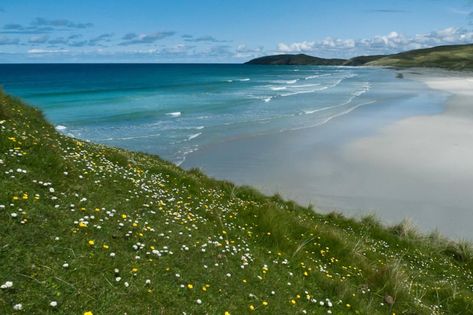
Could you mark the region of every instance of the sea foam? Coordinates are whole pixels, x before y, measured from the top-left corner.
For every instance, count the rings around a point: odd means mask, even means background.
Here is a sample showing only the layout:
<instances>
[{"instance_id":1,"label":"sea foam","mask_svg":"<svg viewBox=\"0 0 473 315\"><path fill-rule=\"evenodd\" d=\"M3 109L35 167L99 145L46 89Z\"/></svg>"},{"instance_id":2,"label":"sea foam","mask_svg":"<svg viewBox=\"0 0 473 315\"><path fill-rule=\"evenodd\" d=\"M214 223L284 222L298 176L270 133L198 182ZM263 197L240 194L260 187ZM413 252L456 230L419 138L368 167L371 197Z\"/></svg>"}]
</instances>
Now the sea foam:
<instances>
[{"instance_id":1,"label":"sea foam","mask_svg":"<svg viewBox=\"0 0 473 315\"><path fill-rule=\"evenodd\" d=\"M167 116L174 117L180 117L182 113L180 112L169 112L171 113L166 113Z\"/></svg>"}]
</instances>

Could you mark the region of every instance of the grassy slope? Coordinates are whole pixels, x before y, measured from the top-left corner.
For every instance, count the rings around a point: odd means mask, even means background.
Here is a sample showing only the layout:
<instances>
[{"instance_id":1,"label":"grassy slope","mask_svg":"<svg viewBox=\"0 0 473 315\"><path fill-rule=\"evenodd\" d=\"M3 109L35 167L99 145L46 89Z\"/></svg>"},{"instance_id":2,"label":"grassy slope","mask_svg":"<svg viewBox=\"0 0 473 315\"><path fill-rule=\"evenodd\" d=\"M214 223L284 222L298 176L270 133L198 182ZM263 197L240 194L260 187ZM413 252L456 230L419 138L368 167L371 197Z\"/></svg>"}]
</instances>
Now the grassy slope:
<instances>
[{"instance_id":1,"label":"grassy slope","mask_svg":"<svg viewBox=\"0 0 473 315\"><path fill-rule=\"evenodd\" d=\"M455 70L473 70L473 44L468 45L464 45L442 46L425 49L414 50L384 57L368 63L366 65L381 66L408 67L434 67Z\"/></svg>"},{"instance_id":2,"label":"grassy slope","mask_svg":"<svg viewBox=\"0 0 473 315\"><path fill-rule=\"evenodd\" d=\"M156 157L87 143L60 135L42 117L40 112L0 92L0 284L13 280L13 288L0 290L0 314L17 313L12 306L21 302L24 314L81 314L86 311L102 314L225 314L261 313L266 314L345 314L465 314L473 312L471 253L467 244L453 244L433 235L429 237L416 236L406 224L385 229L369 216L359 223L336 214L324 216L277 197L266 197L249 188L210 179L196 171L185 171ZM388 295L395 299L391 306L385 300ZM48 304L57 300L58 306L54 308Z\"/></svg>"}]
</instances>

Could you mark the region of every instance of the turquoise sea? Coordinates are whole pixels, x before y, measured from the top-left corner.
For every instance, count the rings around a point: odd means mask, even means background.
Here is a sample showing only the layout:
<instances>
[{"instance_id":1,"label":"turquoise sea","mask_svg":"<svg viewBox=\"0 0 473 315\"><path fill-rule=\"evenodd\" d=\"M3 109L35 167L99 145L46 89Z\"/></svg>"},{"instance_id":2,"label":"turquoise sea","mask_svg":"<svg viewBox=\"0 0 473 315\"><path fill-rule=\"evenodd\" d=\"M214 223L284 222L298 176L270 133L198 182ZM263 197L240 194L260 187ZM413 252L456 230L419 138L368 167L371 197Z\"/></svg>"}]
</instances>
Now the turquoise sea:
<instances>
[{"instance_id":1,"label":"turquoise sea","mask_svg":"<svg viewBox=\"0 0 473 315\"><path fill-rule=\"evenodd\" d=\"M109 145L156 154L177 164L182 164L189 155L207 146L245 137L271 134L323 125L351 114L361 108L376 109L386 103L395 101L401 110L396 115L401 116L440 111L442 100L425 102L421 100L413 102L426 88L418 82L397 78L394 70L366 68L302 66L256 66L231 64L9 64L0 65L0 83L8 93L13 94L42 109L49 120L53 122L58 130L72 136Z\"/></svg>"}]
</instances>

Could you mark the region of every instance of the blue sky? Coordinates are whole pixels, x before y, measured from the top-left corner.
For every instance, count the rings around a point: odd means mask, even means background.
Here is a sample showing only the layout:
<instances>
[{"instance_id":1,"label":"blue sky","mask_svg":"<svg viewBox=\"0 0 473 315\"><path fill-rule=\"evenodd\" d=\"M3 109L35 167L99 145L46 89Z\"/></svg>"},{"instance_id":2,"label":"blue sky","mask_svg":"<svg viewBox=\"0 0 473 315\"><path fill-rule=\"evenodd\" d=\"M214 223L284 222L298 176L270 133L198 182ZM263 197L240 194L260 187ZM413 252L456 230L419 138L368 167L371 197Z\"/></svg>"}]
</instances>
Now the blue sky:
<instances>
[{"instance_id":1,"label":"blue sky","mask_svg":"<svg viewBox=\"0 0 473 315\"><path fill-rule=\"evenodd\" d=\"M390 0L386 1L362 0L336 0L328 1L308 0L288 1L248 0L236 1L214 0L185 0L163 1L139 0L132 1L116 0L94 0L68 1L46 0L1 0L0 5L0 62L242 62L257 56L279 53L304 53L325 57L349 57L365 54L381 54L445 44L473 43L473 2L468 0Z\"/></svg>"}]
</instances>

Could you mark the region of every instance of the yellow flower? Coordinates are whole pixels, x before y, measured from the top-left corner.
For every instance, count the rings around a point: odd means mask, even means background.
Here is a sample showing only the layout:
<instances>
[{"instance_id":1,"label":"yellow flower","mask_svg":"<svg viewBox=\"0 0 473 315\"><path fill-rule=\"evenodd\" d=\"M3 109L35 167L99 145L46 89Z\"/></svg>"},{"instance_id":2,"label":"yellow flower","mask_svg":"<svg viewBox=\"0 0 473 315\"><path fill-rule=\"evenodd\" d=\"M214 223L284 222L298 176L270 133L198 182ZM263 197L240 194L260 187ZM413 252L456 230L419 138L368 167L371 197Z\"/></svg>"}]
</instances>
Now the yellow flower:
<instances>
[{"instance_id":1,"label":"yellow flower","mask_svg":"<svg viewBox=\"0 0 473 315\"><path fill-rule=\"evenodd\" d=\"M255 307L252 305L250 305L249 308L252 312L253 311L255 310Z\"/></svg>"},{"instance_id":2,"label":"yellow flower","mask_svg":"<svg viewBox=\"0 0 473 315\"><path fill-rule=\"evenodd\" d=\"M138 272L138 268L133 268L132 271L134 273Z\"/></svg>"},{"instance_id":3,"label":"yellow flower","mask_svg":"<svg viewBox=\"0 0 473 315\"><path fill-rule=\"evenodd\" d=\"M269 304L267 301L263 301L262 303L265 307L266 306Z\"/></svg>"},{"instance_id":4,"label":"yellow flower","mask_svg":"<svg viewBox=\"0 0 473 315\"><path fill-rule=\"evenodd\" d=\"M91 247L92 246L95 244L95 241L93 240L89 240L88 243Z\"/></svg>"},{"instance_id":5,"label":"yellow flower","mask_svg":"<svg viewBox=\"0 0 473 315\"><path fill-rule=\"evenodd\" d=\"M84 222L80 222L79 225L79 227L83 228L87 227L87 223L86 225Z\"/></svg>"},{"instance_id":6,"label":"yellow flower","mask_svg":"<svg viewBox=\"0 0 473 315\"><path fill-rule=\"evenodd\" d=\"M189 289L193 289L193 285L192 284L188 284L187 286Z\"/></svg>"},{"instance_id":7,"label":"yellow flower","mask_svg":"<svg viewBox=\"0 0 473 315\"><path fill-rule=\"evenodd\" d=\"M230 312L226 311L225 311L224 315L231 315Z\"/></svg>"},{"instance_id":8,"label":"yellow flower","mask_svg":"<svg viewBox=\"0 0 473 315\"><path fill-rule=\"evenodd\" d=\"M85 315L93 315L93 312L91 311L86 311L82 314Z\"/></svg>"},{"instance_id":9,"label":"yellow flower","mask_svg":"<svg viewBox=\"0 0 473 315\"><path fill-rule=\"evenodd\" d=\"M105 249L109 249L109 245L105 244L103 244L103 248Z\"/></svg>"},{"instance_id":10,"label":"yellow flower","mask_svg":"<svg viewBox=\"0 0 473 315\"><path fill-rule=\"evenodd\" d=\"M126 214L122 214L121 216L124 220L125 218L126 220L127 216Z\"/></svg>"},{"instance_id":11,"label":"yellow flower","mask_svg":"<svg viewBox=\"0 0 473 315\"><path fill-rule=\"evenodd\" d=\"M296 304L296 301L293 299L289 302L294 305Z\"/></svg>"},{"instance_id":12,"label":"yellow flower","mask_svg":"<svg viewBox=\"0 0 473 315\"><path fill-rule=\"evenodd\" d=\"M349 308L352 306L350 304L346 304L346 307Z\"/></svg>"}]
</instances>

